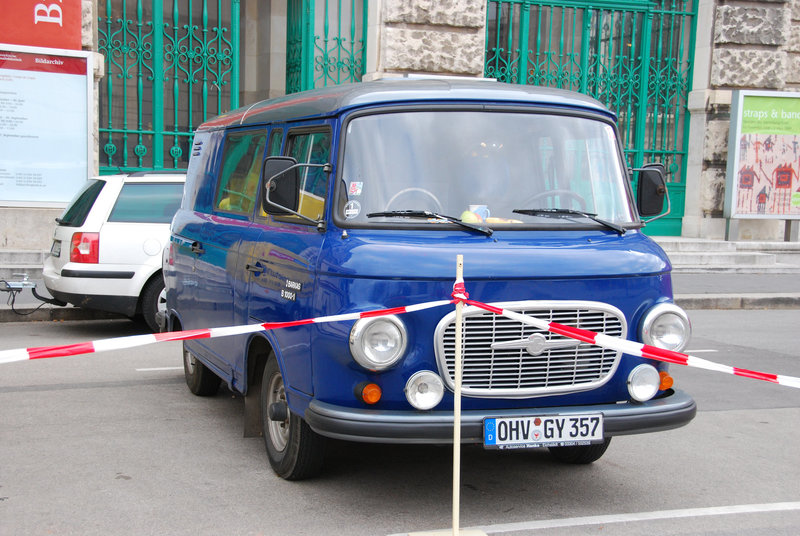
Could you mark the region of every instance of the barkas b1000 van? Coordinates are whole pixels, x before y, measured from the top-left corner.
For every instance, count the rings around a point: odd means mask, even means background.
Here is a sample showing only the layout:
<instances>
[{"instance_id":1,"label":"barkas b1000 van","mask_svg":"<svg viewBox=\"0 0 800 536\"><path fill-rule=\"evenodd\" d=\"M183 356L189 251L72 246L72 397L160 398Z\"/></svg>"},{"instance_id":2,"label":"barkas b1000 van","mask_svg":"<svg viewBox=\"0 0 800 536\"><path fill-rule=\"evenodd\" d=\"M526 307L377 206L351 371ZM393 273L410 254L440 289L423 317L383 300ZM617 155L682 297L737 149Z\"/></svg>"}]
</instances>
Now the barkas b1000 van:
<instances>
[{"instance_id":1,"label":"barkas b1000 van","mask_svg":"<svg viewBox=\"0 0 800 536\"><path fill-rule=\"evenodd\" d=\"M664 167L652 164L639 171L634 192L612 113L593 99L569 92L483 81L429 80L388 80L310 91L252 105L212 119L199 127L194 138L182 206L173 220L170 249L165 268L169 328L175 330L289 321L387 309L450 299L456 274L456 256L463 255L465 285L471 299L545 320L678 351L685 347L691 330L686 314L672 303L671 266L662 249L642 233L643 217L661 214L665 196ZM198 395L214 395L222 381L244 396L245 435L264 435L268 458L276 473L287 480L310 477L323 467L324 438L381 443L452 443L454 396L454 307L446 305L402 314L303 325L234 336L185 341L184 371L190 391ZM666 365L558 335L473 307L464 307L462 441L497 448L547 447L563 463L590 463L602 457L614 435L650 432L684 426L697 409L692 397L673 387Z\"/></svg>"}]
</instances>

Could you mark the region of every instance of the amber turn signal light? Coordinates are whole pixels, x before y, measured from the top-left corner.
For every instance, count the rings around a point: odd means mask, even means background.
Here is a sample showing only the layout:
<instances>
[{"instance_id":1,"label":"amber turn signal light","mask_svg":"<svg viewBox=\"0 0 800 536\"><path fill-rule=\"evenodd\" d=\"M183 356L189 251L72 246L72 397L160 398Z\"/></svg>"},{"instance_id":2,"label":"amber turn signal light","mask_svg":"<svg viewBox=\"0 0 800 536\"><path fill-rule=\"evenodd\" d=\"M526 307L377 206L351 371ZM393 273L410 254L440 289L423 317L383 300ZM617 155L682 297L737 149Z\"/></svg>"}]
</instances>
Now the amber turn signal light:
<instances>
[{"instance_id":1,"label":"amber turn signal light","mask_svg":"<svg viewBox=\"0 0 800 536\"><path fill-rule=\"evenodd\" d=\"M659 374L660 378L660 383L659 390L665 390L670 389L673 385L674 381L672 377L665 371L661 371Z\"/></svg>"},{"instance_id":2,"label":"amber turn signal light","mask_svg":"<svg viewBox=\"0 0 800 536\"><path fill-rule=\"evenodd\" d=\"M364 383L358 385L356 389L356 396L363 402L369 405L375 405L381 398L382 394L382 390L377 384L364 382Z\"/></svg>"}]
</instances>

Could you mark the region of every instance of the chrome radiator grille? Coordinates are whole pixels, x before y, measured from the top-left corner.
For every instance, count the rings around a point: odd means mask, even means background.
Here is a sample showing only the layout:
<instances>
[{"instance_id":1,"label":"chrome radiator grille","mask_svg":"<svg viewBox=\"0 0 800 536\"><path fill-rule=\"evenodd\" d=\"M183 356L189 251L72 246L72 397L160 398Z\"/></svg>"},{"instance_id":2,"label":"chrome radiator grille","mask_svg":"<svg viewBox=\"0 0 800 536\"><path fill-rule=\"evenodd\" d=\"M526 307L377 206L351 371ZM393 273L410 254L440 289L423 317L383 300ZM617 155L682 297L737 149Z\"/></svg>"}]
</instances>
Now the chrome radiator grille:
<instances>
[{"instance_id":1,"label":"chrome radiator grille","mask_svg":"<svg viewBox=\"0 0 800 536\"><path fill-rule=\"evenodd\" d=\"M592 389L604 384L615 372L621 353L558 335L473 307L464 307L462 392L464 396L518 398L555 394ZM627 329L624 315L614 307L600 302L572 301L529 301L493 304L498 307L517 312L549 322L554 322L625 339ZM436 330L436 356L440 374L450 389L454 389L455 317L454 311L441 320Z\"/></svg>"}]
</instances>

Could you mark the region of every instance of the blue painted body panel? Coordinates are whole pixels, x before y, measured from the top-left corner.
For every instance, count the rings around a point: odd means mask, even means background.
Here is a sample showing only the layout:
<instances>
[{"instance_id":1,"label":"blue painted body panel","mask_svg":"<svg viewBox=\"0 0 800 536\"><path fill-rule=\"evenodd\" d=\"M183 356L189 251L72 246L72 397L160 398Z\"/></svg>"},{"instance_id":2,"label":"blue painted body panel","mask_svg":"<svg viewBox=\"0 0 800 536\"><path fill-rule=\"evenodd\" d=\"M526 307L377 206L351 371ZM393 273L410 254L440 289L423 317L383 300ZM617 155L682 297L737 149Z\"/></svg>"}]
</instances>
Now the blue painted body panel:
<instances>
[{"instance_id":1,"label":"blue painted body panel","mask_svg":"<svg viewBox=\"0 0 800 536\"><path fill-rule=\"evenodd\" d=\"M633 231L623 236L599 231L565 232L554 238L553 233L523 232L494 233L496 241L480 235L461 232L358 231L349 233L348 239L330 236L320 257L320 273L313 313L318 316L401 306L449 298L452 291L456 254L464 254L464 275L470 298L485 302L532 300L590 300L608 303L620 309L628 321L630 338L636 338L638 323L643 313L655 303L672 297L668 262L662 250L643 234ZM313 341L314 397L323 401L346 406L358 406L352 395L352 387L365 380L376 380L384 389L383 405L388 408L408 408L403 392L406 379L420 369L437 370L434 354L434 330L441 318L451 311L450 306L402 315L408 328L411 345L401 365L389 371L376 374L365 371L352 360L347 343L352 322L314 325L305 328ZM613 381L592 392L536 400L537 405L578 404L627 399L625 380L631 368L642 361L628 357L616 374L623 381ZM507 400L465 399L464 408L524 407L531 400ZM392 266L391 274L387 274L386 266ZM453 404L447 397L442 404Z\"/></svg>"}]
</instances>

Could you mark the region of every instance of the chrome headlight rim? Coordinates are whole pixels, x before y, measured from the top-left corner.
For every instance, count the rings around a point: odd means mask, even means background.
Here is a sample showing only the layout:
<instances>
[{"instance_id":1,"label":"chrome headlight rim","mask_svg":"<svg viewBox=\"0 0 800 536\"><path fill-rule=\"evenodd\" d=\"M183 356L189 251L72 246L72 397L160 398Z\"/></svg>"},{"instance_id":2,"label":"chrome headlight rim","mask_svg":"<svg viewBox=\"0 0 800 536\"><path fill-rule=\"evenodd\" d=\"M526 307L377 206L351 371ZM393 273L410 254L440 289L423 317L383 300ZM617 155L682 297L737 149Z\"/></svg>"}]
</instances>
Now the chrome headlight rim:
<instances>
[{"instance_id":1,"label":"chrome headlight rim","mask_svg":"<svg viewBox=\"0 0 800 536\"><path fill-rule=\"evenodd\" d=\"M680 307L672 303L662 302L649 309L643 318L640 325L640 338L643 343L655 347L673 351L680 352L687 347L691 337L691 323L687 313ZM653 331L657 321L666 315L672 315L678 318L682 322L684 335L682 341L678 344L671 347L663 344L660 340L657 339Z\"/></svg>"},{"instance_id":2,"label":"chrome headlight rim","mask_svg":"<svg viewBox=\"0 0 800 536\"><path fill-rule=\"evenodd\" d=\"M442 378L436 372L429 370L420 370L412 375L407 381L404 390L407 400L411 406L420 411L427 411L436 407L443 400L445 388ZM434 387L435 391L429 391L431 396L427 396L423 399L415 396L415 391L422 382Z\"/></svg>"},{"instance_id":3,"label":"chrome headlight rim","mask_svg":"<svg viewBox=\"0 0 800 536\"><path fill-rule=\"evenodd\" d=\"M395 315L386 315L360 319L356 321L351 330L349 340L349 344L352 357L362 367L371 371L381 371L391 368L399 362L405 354L408 342L408 336L406 327L402 320ZM379 361L373 358L367 350L365 337L369 334L371 329L382 323L387 323L391 325L397 330L398 342L389 359Z\"/></svg>"},{"instance_id":4,"label":"chrome headlight rim","mask_svg":"<svg viewBox=\"0 0 800 536\"><path fill-rule=\"evenodd\" d=\"M632 400L642 403L651 400L659 391L661 378L658 370L653 366L649 364L640 364L632 369L628 376L627 383L629 394Z\"/></svg>"}]
</instances>

